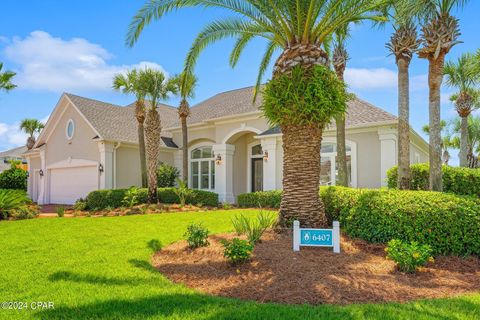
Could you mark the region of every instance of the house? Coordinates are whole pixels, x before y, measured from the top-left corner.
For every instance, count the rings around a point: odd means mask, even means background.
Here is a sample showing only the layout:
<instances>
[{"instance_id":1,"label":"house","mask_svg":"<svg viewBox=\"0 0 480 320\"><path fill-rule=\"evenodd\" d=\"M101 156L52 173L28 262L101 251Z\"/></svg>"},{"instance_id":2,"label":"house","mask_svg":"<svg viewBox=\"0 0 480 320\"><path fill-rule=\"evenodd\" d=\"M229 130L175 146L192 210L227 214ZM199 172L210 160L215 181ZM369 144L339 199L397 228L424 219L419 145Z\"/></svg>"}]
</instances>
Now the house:
<instances>
[{"instance_id":1,"label":"house","mask_svg":"<svg viewBox=\"0 0 480 320\"><path fill-rule=\"evenodd\" d=\"M33 149L26 153L30 171L28 189L30 196L39 203L71 204L95 189L126 188L141 183L136 121L134 115L134 105L119 106L66 93L61 97ZM282 189L282 135L279 128L271 128L259 109L261 96L252 104L253 86L218 94L192 107L188 121L189 127L189 187L217 192L221 201L233 203L239 194L252 191ZM355 99L349 103L346 124L347 155L351 186L377 188L385 185L386 171L397 163L397 118L363 100ZM181 131L176 108L161 104L158 108L162 123L160 161L182 168ZM330 125L325 131L321 152L321 185L334 185L336 178L336 142L334 125ZM428 145L415 131L411 130L411 162L415 163L428 161Z\"/></svg>"},{"instance_id":2,"label":"house","mask_svg":"<svg viewBox=\"0 0 480 320\"><path fill-rule=\"evenodd\" d=\"M22 164L19 166L27 171L27 162L23 155L27 150L27 146L22 146L24 147L19 147L8 150L1 152L0 153L0 172L4 172L2 171L9 169L11 166L10 161L20 161Z\"/></svg>"}]
</instances>

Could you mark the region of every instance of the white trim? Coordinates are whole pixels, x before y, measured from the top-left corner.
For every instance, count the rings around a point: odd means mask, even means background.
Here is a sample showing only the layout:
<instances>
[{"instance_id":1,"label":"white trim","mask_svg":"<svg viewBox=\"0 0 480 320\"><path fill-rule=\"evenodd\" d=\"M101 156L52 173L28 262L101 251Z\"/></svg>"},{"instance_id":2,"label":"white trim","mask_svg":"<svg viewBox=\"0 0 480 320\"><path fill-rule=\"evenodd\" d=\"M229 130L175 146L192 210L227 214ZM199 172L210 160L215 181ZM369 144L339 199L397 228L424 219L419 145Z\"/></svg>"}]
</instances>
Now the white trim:
<instances>
[{"instance_id":1,"label":"white trim","mask_svg":"<svg viewBox=\"0 0 480 320\"><path fill-rule=\"evenodd\" d=\"M194 162L209 161L209 189L201 189L200 186L201 181L200 180L200 163L198 168L199 172L198 190L215 191L215 188L211 188L212 183L211 178L211 161L215 161L216 156L213 149L214 143L207 141L201 141L203 142L198 142L192 145L188 149L188 186L193 189L192 178L193 172L191 169L191 163ZM191 157L191 152L195 149L204 147L212 147L213 158L193 159ZM215 177L217 172L215 167ZM216 182L215 185L216 188Z\"/></svg>"},{"instance_id":2,"label":"white trim","mask_svg":"<svg viewBox=\"0 0 480 320\"><path fill-rule=\"evenodd\" d=\"M351 185L353 188L357 188L358 184L358 170L357 143L351 140L346 139L346 145L350 147L351 151L346 153L348 154L346 155L350 154L351 160ZM324 137L322 141L322 145L324 143L332 143L336 145L337 145L337 142L336 137ZM334 171L330 173L334 177L335 177L335 173ZM338 152L334 152L335 155ZM335 181L333 181L333 184L335 184ZM332 170L334 170L333 167Z\"/></svg>"},{"instance_id":3,"label":"white trim","mask_svg":"<svg viewBox=\"0 0 480 320\"><path fill-rule=\"evenodd\" d=\"M246 126L245 122L244 124L243 122L238 128L234 129L228 133L224 139L223 139L221 144L228 144L228 140L238 133L245 132L245 133L252 132L258 135L262 132L262 131L256 128L250 126Z\"/></svg>"},{"instance_id":4,"label":"white trim","mask_svg":"<svg viewBox=\"0 0 480 320\"><path fill-rule=\"evenodd\" d=\"M97 166L98 168L99 162L97 161L90 160L84 159L74 159L70 157L68 159L57 162L47 166L46 168L47 170L54 169L70 168L75 167L80 167Z\"/></svg>"},{"instance_id":5,"label":"white trim","mask_svg":"<svg viewBox=\"0 0 480 320\"><path fill-rule=\"evenodd\" d=\"M74 120L70 118L67 122L65 129L65 131L66 137L68 141L72 140L75 134L75 122ZM68 129L70 124L72 124L72 133L70 137L68 131Z\"/></svg>"}]
</instances>

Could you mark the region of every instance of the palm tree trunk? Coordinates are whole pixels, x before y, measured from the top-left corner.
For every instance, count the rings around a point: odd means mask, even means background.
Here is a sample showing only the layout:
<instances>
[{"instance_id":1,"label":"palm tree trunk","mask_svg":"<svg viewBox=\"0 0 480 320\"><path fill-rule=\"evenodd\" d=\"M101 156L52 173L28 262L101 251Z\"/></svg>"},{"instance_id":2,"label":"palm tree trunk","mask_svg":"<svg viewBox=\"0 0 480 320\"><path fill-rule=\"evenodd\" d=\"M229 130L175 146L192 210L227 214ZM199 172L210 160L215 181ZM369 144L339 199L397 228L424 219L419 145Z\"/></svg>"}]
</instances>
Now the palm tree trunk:
<instances>
[{"instance_id":1,"label":"palm tree trunk","mask_svg":"<svg viewBox=\"0 0 480 320\"><path fill-rule=\"evenodd\" d=\"M36 140L34 136L29 136L27 139L27 141L26 146L28 150L31 150L35 144Z\"/></svg>"},{"instance_id":2,"label":"palm tree trunk","mask_svg":"<svg viewBox=\"0 0 480 320\"><path fill-rule=\"evenodd\" d=\"M399 114L398 124L398 188L402 190L406 190L410 189L410 142L409 133L410 129L409 124L409 61L401 58L397 60L398 72L398 116Z\"/></svg>"},{"instance_id":3,"label":"palm tree trunk","mask_svg":"<svg viewBox=\"0 0 480 320\"><path fill-rule=\"evenodd\" d=\"M280 225L284 227L290 226L293 220L299 220L301 226L316 227L323 227L327 225L327 222L324 211L324 206L319 196L320 166L320 149L322 137L322 130L314 125L308 126L284 125L281 127L283 136L283 150L284 154L283 163L283 194L280 209Z\"/></svg>"},{"instance_id":4,"label":"palm tree trunk","mask_svg":"<svg viewBox=\"0 0 480 320\"><path fill-rule=\"evenodd\" d=\"M467 158L469 151L469 141L468 120L468 116L464 117L461 117L460 138L460 150L459 154L460 166L463 167L468 167L468 162Z\"/></svg>"},{"instance_id":5,"label":"palm tree trunk","mask_svg":"<svg viewBox=\"0 0 480 320\"><path fill-rule=\"evenodd\" d=\"M139 122L138 123L138 135L139 147L140 159L141 175L142 187L145 188L148 186L147 171L146 157L145 142L145 135L144 124Z\"/></svg>"},{"instance_id":6,"label":"palm tree trunk","mask_svg":"<svg viewBox=\"0 0 480 320\"><path fill-rule=\"evenodd\" d=\"M188 135L187 122L187 118L183 116L181 117L182 137L182 178L183 180L187 185L188 181Z\"/></svg>"},{"instance_id":7,"label":"palm tree trunk","mask_svg":"<svg viewBox=\"0 0 480 320\"><path fill-rule=\"evenodd\" d=\"M443 191L442 172L442 162L441 158L442 154L442 147L440 119L440 93L443 76L443 70L445 55L441 52L437 59L429 59L429 75L428 79L429 85L429 126L430 130L429 137L429 157L430 169L429 176L430 190L435 191Z\"/></svg>"},{"instance_id":8,"label":"palm tree trunk","mask_svg":"<svg viewBox=\"0 0 480 320\"><path fill-rule=\"evenodd\" d=\"M146 127L145 134L147 150L146 151L147 156L148 182L148 193L149 203L154 204L158 202L157 189L157 172L158 160L160 145L160 139L161 127L160 118L158 113L155 109L149 108L146 117Z\"/></svg>"}]
</instances>

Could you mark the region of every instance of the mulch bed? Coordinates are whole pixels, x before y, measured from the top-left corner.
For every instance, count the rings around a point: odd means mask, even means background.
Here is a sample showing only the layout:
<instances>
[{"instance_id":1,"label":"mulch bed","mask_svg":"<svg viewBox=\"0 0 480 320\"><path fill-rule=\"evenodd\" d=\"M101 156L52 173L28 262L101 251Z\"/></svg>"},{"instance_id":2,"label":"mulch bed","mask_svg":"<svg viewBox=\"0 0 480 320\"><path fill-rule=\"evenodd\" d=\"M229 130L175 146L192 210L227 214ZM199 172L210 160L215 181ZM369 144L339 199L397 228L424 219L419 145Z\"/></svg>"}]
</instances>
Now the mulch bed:
<instances>
[{"instance_id":1,"label":"mulch bed","mask_svg":"<svg viewBox=\"0 0 480 320\"><path fill-rule=\"evenodd\" d=\"M218 296L231 297L262 302L274 302L294 304L341 304L394 301L404 302L415 299L449 297L480 290L480 260L476 258L437 257L436 261L414 274L405 274L397 271L393 262L385 259L384 245L374 245L342 236L341 253L336 255L328 248L308 248L302 247L300 252L293 253L291 236L276 234L271 232L264 235L261 242L255 248L252 260L246 264L236 267L229 266L223 256L223 248L219 241L223 239L229 239L234 236L229 234L210 236L210 247L189 250L185 241L181 241L164 248L154 256L153 261L156 268L174 282L181 283L205 293Z\"/></svg>"}]
</instances>

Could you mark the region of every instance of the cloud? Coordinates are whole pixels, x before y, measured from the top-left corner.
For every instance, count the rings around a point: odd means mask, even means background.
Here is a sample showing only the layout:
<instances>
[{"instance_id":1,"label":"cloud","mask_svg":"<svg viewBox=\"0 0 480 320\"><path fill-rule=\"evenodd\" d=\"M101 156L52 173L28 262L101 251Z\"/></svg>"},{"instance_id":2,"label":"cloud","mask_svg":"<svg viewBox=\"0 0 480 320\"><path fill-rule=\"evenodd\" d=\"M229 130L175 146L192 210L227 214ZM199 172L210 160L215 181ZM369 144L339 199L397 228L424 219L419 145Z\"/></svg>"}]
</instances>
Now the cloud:
<instances>
[{"instance_id":1,"label":"cloud","mask_svg":"<svg viewBox=\"0 0 480 320\"><path fill-rule=\"evenodd\" d=\"M91 43L85 39L77 38L66 40L52 36L48 33L43 31L34 31L24 38L14 38L5 48L4 52L7 58L18 65L16 81L20 88L51 91L55 92L72 91L106 91L111 90L112 79L115 74L123 72L129 69L148 66L165 71L161 66L155 63L146 61L131 65L122 65L108 64L114 56L100 45Z\"/></svg>"},{"instance_id":2,"label":"cloud","mask_svg":"<svg viewBox=\"0 0 480 320\"><path fill-rule=\"evenodd\" d=\"M345 71L345 79L350 88L357 89L386 89L397 88L398 79L397 70L393 70L385 68L347 68ZM428 89L428 76L423 74L421 75L411 76L410 81L410 87L412 91L420 91Z\"/></svg>"},{"instance_id":3,"label":"cloud","mask_svg":"<svg viewBox=\"0 0 480 320\"><path fill-rule=\"evenodd\" d=\"M12 124L4 123L0 123L0 151L2 151L21 146L25 145L28 135L21 131L19 127L20 123L16 122ZM48 120L48 116L47 116L39 120L44 123Z\"/></svg>"}]
</instances>

